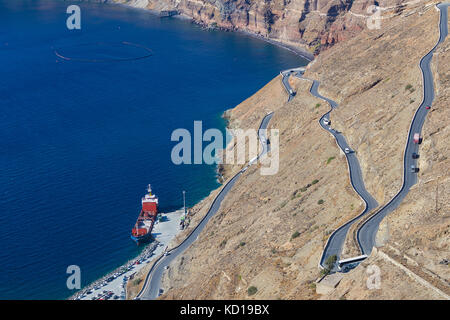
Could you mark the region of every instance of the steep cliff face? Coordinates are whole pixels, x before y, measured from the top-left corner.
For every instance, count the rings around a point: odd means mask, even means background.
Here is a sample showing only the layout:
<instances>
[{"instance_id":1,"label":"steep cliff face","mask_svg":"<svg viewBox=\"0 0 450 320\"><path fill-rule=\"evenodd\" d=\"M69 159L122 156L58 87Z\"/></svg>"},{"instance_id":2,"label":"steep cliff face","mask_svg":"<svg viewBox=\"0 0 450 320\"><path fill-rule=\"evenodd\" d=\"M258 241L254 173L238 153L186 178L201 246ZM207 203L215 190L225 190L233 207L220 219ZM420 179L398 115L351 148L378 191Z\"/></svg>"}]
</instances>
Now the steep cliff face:
<instances>
[{"instance_id":1,"label":"steep cliff face","mask_svg":"<svg viewBox=\"0 0 450 320\"><path fill-rule=\"evenodd\" d=\"M160 11L176 9L182 14L192 18L197 22L206 26L245 31L301 49L306 49L316 54L338 42L352 37L362 30L367 28L375 22L370 18L379 15L371 10L373 5L377 5L381 8L380 13L380 19L385 19L396 15L401 11L406 0L361 0L357 1L351 0L113 0L113 1Z\"/></svg>"}]
</instances>

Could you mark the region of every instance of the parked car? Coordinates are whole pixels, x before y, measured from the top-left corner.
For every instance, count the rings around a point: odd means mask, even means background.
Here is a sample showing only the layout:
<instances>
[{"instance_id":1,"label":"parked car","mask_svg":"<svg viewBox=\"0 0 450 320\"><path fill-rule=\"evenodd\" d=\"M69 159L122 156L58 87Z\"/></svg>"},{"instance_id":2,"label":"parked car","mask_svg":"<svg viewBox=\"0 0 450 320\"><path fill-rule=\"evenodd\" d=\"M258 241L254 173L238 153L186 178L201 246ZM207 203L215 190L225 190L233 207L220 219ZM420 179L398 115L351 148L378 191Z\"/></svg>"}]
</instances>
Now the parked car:
<instances>
[{"instance_id":1,"label":"parked car","mask_svg":"<svg viewBox=\"0 0 450 320\"><path fill-rule=\"evenodd\" d=\"M420 156L416 153L412 153L412 158L414 159L418 159L419 157Z\"/></svg>"},{"instance_id":2,"label":"parked car","mask_svg":"<svg viewBox=\"0 0 450 320\"><path fill-rule=\"evenodd\" d=\"M426 106L427 111L429 109L431 109L431 106Z\"/></svg>"}]
</instances>

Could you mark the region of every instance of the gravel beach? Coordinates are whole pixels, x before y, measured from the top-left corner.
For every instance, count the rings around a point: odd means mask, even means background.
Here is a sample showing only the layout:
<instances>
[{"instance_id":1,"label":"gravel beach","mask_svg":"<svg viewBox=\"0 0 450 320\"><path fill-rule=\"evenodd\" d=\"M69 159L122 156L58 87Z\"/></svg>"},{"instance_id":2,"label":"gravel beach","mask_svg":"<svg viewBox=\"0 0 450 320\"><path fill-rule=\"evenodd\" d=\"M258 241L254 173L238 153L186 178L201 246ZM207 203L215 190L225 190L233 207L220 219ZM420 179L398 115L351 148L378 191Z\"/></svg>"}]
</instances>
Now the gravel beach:
<instances>
[{"instance_id":1,"label":"gravel beach","mask_svg":"<svg viewBox=\"0 0 450 320\"><path fill-rule=\"evenodd\" d=\"M181 209L174 212L166 213L162 213L162 221L155 223L152 233L154 240L146 246L140 255L96 281L87 286L69 298L69 300L125 300L126 295L125 291L126 285L128 280L132 280L135 273L142 269L147 264L152 263L153 259L161 254L180 230L180 219L183 214L183 210Z\"/></svg>"}]
</instances>

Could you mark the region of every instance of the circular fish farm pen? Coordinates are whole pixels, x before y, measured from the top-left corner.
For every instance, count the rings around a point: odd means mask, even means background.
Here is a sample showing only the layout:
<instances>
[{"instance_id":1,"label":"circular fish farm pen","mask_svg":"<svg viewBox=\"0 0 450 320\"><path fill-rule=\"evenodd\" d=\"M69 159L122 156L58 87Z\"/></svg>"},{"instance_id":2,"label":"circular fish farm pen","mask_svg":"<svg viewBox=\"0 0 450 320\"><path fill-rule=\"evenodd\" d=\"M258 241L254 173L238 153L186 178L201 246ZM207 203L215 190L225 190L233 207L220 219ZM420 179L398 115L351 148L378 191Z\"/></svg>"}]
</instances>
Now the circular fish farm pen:
<instances>
[{"instance_id":1,"label":"circular fish farm pen","mask_svg":"<svg viewBox=\"0 0 450 320\"><path fill-rule=\"evenodd\" d=\"M120 42L100 42L79 44L71 46L67 46L59 48L53 48L55 55L59 58L67 61L86 62L96 63L103 62L112 62L129 61L145 59L153 55L152 50L142 45L124 41Z\"/></svg>"}]
</instances>

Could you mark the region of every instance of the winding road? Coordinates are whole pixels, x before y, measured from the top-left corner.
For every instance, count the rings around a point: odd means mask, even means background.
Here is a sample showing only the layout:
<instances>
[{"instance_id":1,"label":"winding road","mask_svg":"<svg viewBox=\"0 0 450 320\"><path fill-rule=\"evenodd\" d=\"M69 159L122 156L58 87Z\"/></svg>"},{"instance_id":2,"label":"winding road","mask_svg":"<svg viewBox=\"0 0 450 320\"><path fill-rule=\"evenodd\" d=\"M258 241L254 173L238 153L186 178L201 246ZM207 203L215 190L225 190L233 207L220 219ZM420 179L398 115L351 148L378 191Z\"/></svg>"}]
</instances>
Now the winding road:
<instances>
[{"instance_id":1,"label":"winding road","mask_svg":"<svg viewBox=\"0 0 450 320\"><path fill-rule=\"evenodd\" d=\"M411 165L417 166L417 159L412 158L412 153L418 153L419 145L412 142L414 133L420 133L427 114L426 106L431 106L434 99L434 90L433 77L430 68L430 63L437 45L444 41L448 33L447 21L448 17L448 2L436 5L440 12L440 37L438 42L429 53L421 59L420 63L423 79L423 100L416 112L411 124L404 153L403 178L403 184L401 189L394 198L362 224L357 231L357 239L362 253L369 255L374 245L376 233L383 218L398 207L411 188L417 181L417 173L410 171ZM287 81L291 73L303 79L313 81L310 91L312 95L329 103L332 108L318 120L322 128L334 136L338 145L345 154L348 165L351 184L365 204L365 209L359 215L347 222L332 233L325 247L318 266L324 267L324 263L329 256L336 255L339 259L349 228L360 218L378 206L376 201L365 188L360 166L355 153L351 149L342 133L335 130L328 124L324 123L325 118L330 120L330 114L338 105L334 101L322 96L318 92L320 82L302 77L305 68L296 68L281 72L283 84L289 96L288 101L292 100L295 94ZM160 286L163 275L167 267L195 241L208 222L218 211L223 200L243 173L255 161L252 161L228 181L216 197L206 215L181 244L169 251L167 255L163 255L156 260L146 277L144 285L137 298L142 299L156 299L160 294ZM266 129L273 115L273 112L266 115L263 119L258 130L258 136L263 149L257 158L258 159L270 150L270 145L267 144Z\"/></svg>"},{"instance_id":2,"label":"winding road","mask_svg":"<svg viewBox=\"0 0 450 320\"><path fill-rule=\"evenodd\" d=\"M196 240L208 222L218 211L223 200L243 173L256 161L253 161L248 164L228 181L213 201L213 202L207 213L189 235L185 238L181 244L167 252L169 254L160 256L155 262L147 275L142 289L137 296L138 299L148 300L157 298L160 294L160 286L163 275L166 268ZM262 120L258 130L258 135L262 148L262 149L256 160L263 156L265 154L270 151L270 147L267 143L266 129L273 115L273 112L269 112Z\"/></svg>"},{"instance_id":3,"label":"winding road","mask_svg":"<svg viewBox=\"0 0 450 320\"><path fill-rule=\"evenodd\" d=\"M282 77L282 82L286 91L288 94L288 102L292 100L296 94L294 90L290 87L288 79L289 79L290 74L296 74L296 75L304 73L306 69L302 67L291 69L290 69L282 71L280 73Z\"/></svg>"},{"instance_id":4,"label":"winding road","mask_svg":"<svg viewBox=\"0 0 450 320\"><path fill-rule=\"evenodd\" d=\"M383 218L398 207L409 191L412 185L417 184L417 173L411 170L411 166L417 167L417 159L412 158L413 153L418 154L419 145L413 142L414 133L421 133L423 124L429 111L426 107L431 105L434 99L434 89L433 76L429 66L434 52L439 44L443 42L448 34L448 10L449 2L436 5L440 12L440 21L439 25L440 35L438 42L421 60L419 65L422 72L423 82L423 100L413 117L408 135L404 154L403 175L403 184L401 189L395 197L363 223L357 230L357 240L362 254L370 255L375 242L376 233ZM330 112L337 107L336 102L320 95L317 90L321 82L304 78L302 70L296 69L281 72L282 82L289 95L288 102L293 98L292 89L288 82L288 78L291 73L300 78L313 82L310 91L312 95L330 103L331 109L319 119L319 123L322 128L334 136L338 145L344 152L346 156L350 175L350 180L354 189L365 203L365 209L359 215L347 222L332 233L325 247L318 266L325 268L324 263L329 256L334 255L339 259L348 231L353 224L367 213L376 208L378 204L365 188L358 159L347 143L343 135L324 123L324 119L330 120ZM348 152L344 151L348 147Z\"/></svg>"},{"instance_id":5,"label":"winding road","mask_svg":"<svg viewBox=\"0 0 450 320\"><path fill-rule=\"evenodd\" d=\"M365 209L360 214L344 224L337 229L331 234L322 254L319 264L321 267L325 267L324 263L329 256L336 255L337 259L339 260L347 234L351 226L364 215L377 207L378 203L366 189L364 183L361 170L360 165L355 152L351 149L342 133L331 128L331 126L325 124L324 119L330 120L330 113L338 106L336 102L323 96L318 93L320 82L312 79L313 83L310 89L310 93L317 98L327 101L332 108L319 119L319 123L323 129L327 131L334 136L338 145L344 153L346 157L349 171L350 181L353 188L361 198L365 205ZM347 148L348 152L344 152Z\"/></svg>"},{"instance_id":6,"label":"winding road","mask_svg":"<svg viewBox=\"0 0 450 320\"><path fill-rule=\"evenodd\" d=\"M324 121L326 118L329 122L331 113L338 106L336 102L319 94L318 91L320 81L308 79L303 77L303 72L292 70L295 75L301 79L312 81L310 89L310 93L314 96L329 103L331 108L327 113L323 114L319 121L320 126L334 137L338 146L339 146L346 157L349 171L351 185L361 198L365 204L365 209L357 216L338 228L330 235L319 262L319 267L325 268L325 262L328 257L334 255L339 259L349 229L357 220L378 206L377 202L366 189L365 187L359 162L354 151L351 149L342 133L337 131L331 127L330 123L326 124ZM287 79L291 72L282 72L284 87L288 86L286 91L292 90L288 83ZM292 99L290 94L288 101ZM349 151L345 152L346 148Z\"/></svg>"},{"instance_id":7,"label":"winding road","mask_svg":"<svg viewBox=\"0 0 450 320\"><path fill-rule=\"evenodd\" d=\"M426 106L431 106L434 99L434 88L433 75L430 68L430 64L434 53L438 45L443 42L448 34L448 11L449 3L443 3L436 5L440 12L440 20L439 24L440 36L438 41L434 47L421 59L419 65L422 72L423 86L423 98L422 102L414 115L409 131L404 152L403 169L403 183L399 192L383 207L362 224L357 231L357 237L359 245L363 254L370 254L375 243L375 238L379 225L383 218L396 209L407 195L411 187L417 183L417 173L411 171L411 166L417 167L417 159L412 158L413 153L418 154L419 148L419 144L413 143L413 137L414 133L421 133L426 116L430 110L426 109Z\"/></svg>"}]
</instances>

